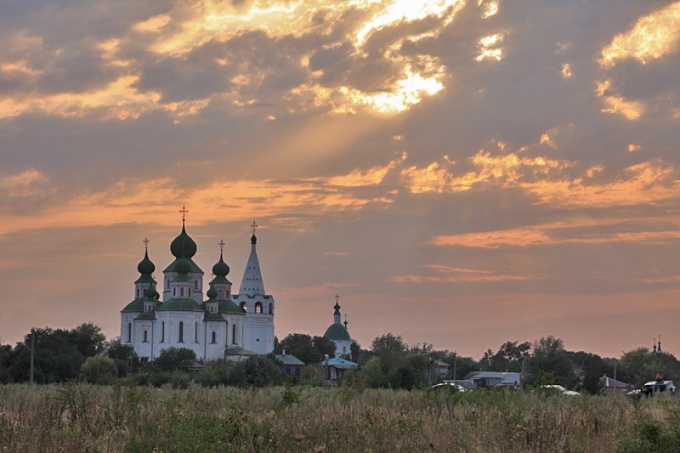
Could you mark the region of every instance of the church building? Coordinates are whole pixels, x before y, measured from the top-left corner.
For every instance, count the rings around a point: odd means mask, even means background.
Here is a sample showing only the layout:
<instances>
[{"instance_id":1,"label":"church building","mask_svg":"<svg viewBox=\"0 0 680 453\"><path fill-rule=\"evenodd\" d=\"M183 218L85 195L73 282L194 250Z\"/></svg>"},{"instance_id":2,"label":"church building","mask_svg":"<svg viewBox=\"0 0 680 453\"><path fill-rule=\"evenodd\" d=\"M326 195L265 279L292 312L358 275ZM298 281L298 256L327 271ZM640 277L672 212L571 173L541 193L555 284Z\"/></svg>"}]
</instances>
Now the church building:
<instances>
[{"instance_id":1,"label":"church building","mask_svg":"<svg viewBox=\"0 0 680 453\"><path fill-rule=\"evenodd\" d=\"M142 259L137 268L141 276L135 281L135 299L121 311L121 343L132 346L139 356L154 359L163 350L171 347L192 349L198 358L206 361L255 354L268 354L274 350L274 322L275 302L273 297L265 293L256 247L255 222L252 226L251 250L238 294L232 294L232 283L227 279L230 269L223 259L223 242L219 243L221 247L219 259L212 269L213 278L209 283L204 297L204 273L192 258L196 255L197 245L186 232L185 215L187 211L182 208L183 220L182 231L171 243L170 250L175 260L163 270L162 300L153 275L155 266L148 256L148 246Z\"/></svg>"},{"instance_id":2,"label":"church building","mask_svg":"<svg viewBox=\"0 0 680 453\"><path fill-rule=\"evenodd\" d=\"M348 357L351 355L351 345L352 341L347 328L347 321L343 322L341 321L341 317L339 301L339 295L335 295L336 303L334 307L334 322L329 326L324 334L324 337L334 342L336 348L335 353L335 358Z\"/></svg>"}]
</instances>

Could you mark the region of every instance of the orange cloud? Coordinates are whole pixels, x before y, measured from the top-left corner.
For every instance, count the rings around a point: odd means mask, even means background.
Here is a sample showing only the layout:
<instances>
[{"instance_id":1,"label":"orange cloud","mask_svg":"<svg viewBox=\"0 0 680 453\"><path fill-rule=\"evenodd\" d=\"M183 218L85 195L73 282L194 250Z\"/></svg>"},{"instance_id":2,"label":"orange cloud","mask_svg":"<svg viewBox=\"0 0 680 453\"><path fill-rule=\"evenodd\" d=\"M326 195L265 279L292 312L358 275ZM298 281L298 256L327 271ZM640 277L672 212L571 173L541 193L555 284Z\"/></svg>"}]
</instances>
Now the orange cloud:
<instances>
[{"instance_id":1,"label":"orange cloud","mask_svg":"<svg viewBox=\"0 0 680 453\"><path fill-rule=\"evenodd\" d=\"M534 275L523 275L478 269L460 268L434 264L423 266L425 268L434 271L434 275L416 275L396 276L391 279L398 283L474 283L512 281L525 281L542 279L542 277Z\"/></svg>"}]
</instances>

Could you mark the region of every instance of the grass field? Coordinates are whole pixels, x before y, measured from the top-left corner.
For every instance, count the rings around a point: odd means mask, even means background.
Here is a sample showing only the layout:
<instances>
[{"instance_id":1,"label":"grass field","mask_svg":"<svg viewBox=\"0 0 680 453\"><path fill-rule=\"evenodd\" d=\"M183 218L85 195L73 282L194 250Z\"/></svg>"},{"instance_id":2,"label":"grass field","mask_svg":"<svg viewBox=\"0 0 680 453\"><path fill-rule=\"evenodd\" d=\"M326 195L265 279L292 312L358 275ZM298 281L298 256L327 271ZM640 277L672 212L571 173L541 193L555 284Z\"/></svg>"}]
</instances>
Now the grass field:
<instances>
[{"instance_id":1,"label":"grass field","mask_svg":"<svg viewBox=\"0 0 680 453\"><path fill-rule=\"evenodd\" d=\"M669 398L654 398L637 403L621 398L548 396L528 393L496 392L476 392L456 394L423 391L359 390L355 388L279 387L261 389L207 388L192 385L187 390L113 385L108 387L72 384L61 386L0 385L0 444L2 452L214 452L218 451L391 452L456 452L511 452L515 451L554 452L667 451L680 446L680 401Z\"/></svg>"}]
</instances>

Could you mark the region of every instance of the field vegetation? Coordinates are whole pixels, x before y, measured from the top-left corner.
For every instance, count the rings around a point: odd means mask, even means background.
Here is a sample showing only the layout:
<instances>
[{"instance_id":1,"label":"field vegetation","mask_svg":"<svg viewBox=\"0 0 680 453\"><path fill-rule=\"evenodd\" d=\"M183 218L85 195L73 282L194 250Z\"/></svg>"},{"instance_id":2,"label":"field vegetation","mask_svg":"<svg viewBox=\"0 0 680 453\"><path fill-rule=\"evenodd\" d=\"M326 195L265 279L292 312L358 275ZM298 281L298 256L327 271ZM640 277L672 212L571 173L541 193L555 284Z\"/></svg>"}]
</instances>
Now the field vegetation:
<instances>
[{"instance_id":1,"label":"field vegetation","mask_svg":"<svg viewBox=\"0 0 680 453\"><path fill-rule=\"evenodd\" d=\"M622 397L567 397L536 392L486 391L455 393L415 389L411 391L363 388L358 383L336 387L274 386L261 388L215 387L210 388L190 383L186 389L173 389L169 384L161 387L129 385L119 382L109 386L82 384L41 385L15 384L0 386L0 451L43 452L217 452L226 451L271 452L305 451L314 452L425 452L524 452L644 452L680 450L680 403L674 398L652 398L634 402Z\"/></svg>"}]
</instances>

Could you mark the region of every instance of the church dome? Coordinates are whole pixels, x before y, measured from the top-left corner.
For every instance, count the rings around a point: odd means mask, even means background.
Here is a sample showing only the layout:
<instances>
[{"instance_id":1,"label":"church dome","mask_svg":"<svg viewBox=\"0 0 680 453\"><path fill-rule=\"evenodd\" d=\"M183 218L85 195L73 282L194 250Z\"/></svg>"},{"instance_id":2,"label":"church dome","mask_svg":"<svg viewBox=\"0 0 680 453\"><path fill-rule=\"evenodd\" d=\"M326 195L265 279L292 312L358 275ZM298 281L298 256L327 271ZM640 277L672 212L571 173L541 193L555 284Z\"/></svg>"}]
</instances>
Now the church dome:
<instances>
[{"instance_id":1,"label":"church dome","mask_svg":"<svg viewBox=\"0 0 680 453\"><path fill-rule=\"evenodd\" d=\"M351 341L351 338L345 326L339 323L335 323L330 325L326 331L323 336L328 339L337 341L341 341L343 340L347 341Z\"/></svg>"},{"instance_id":2,"label":"church dome","mask_svg":"<svg viewBox=\"0 0 680 453\"><path fill-rule=\"evenodd\" d=\"M207 295L209 299L216 299L218 295L218 291L211 285L210 289L207 291L206 295Z\"/></svg>"},{"instance_id":3,"label":"church dome","mask_svg":"<svg viewBox=\"0 0 680 453\"><path fill-rule=\"evenodd\" d=\"M182 257L178 259L175 265L174 270L179 274L187 274L192 271L191 270L191 263L186 257L182 256Z\"/></svg>"},{"instance_id":4,"label":"church dome","mask_svg":"<svg viewBox=\"0 0 680 453\"><path fill-rule=\"evenodd\" d=\"M148 258L148 252L145 252L145 255L143 260L138 264L137 268L139 273L142 274L152 274L155 270L155 266L152 261Z\"/></svg>"},{"instance_id":5,"label":"church dome","mask_svg":"<svg viewBox=\"0 0 680 453\"><path fill-rule=\"evenodd\" d=\"M160 296L160 295L154 287L150 287L146 289L145 293L145 297L149 299L159 300Z\"/></svg>"},{"instance_id":6,"label":"church dome","mask_svg":"<svg viewBox=\"0 0 680 453\"><path fill-rule=\"evenodd\" d=\"M179 258L183 256L187 258L192 258L196 254L197 250L197 246L193 239L187 234L184 226L183 225L182 232L172 241L170 249L172 254L175 258Z\"/></svg>"},{"instance_id":7,"label":"church dome","mask_svg":"<svg viewBox=\"0 0 680 453\"><path fill-rule=\"evenodd\" d=\"M213 267L212 270L214 275L218 277L224 277L229 274L230 270L229 266L223 261L222 253L219 260Z\"/></svg>"}]
</instances>

